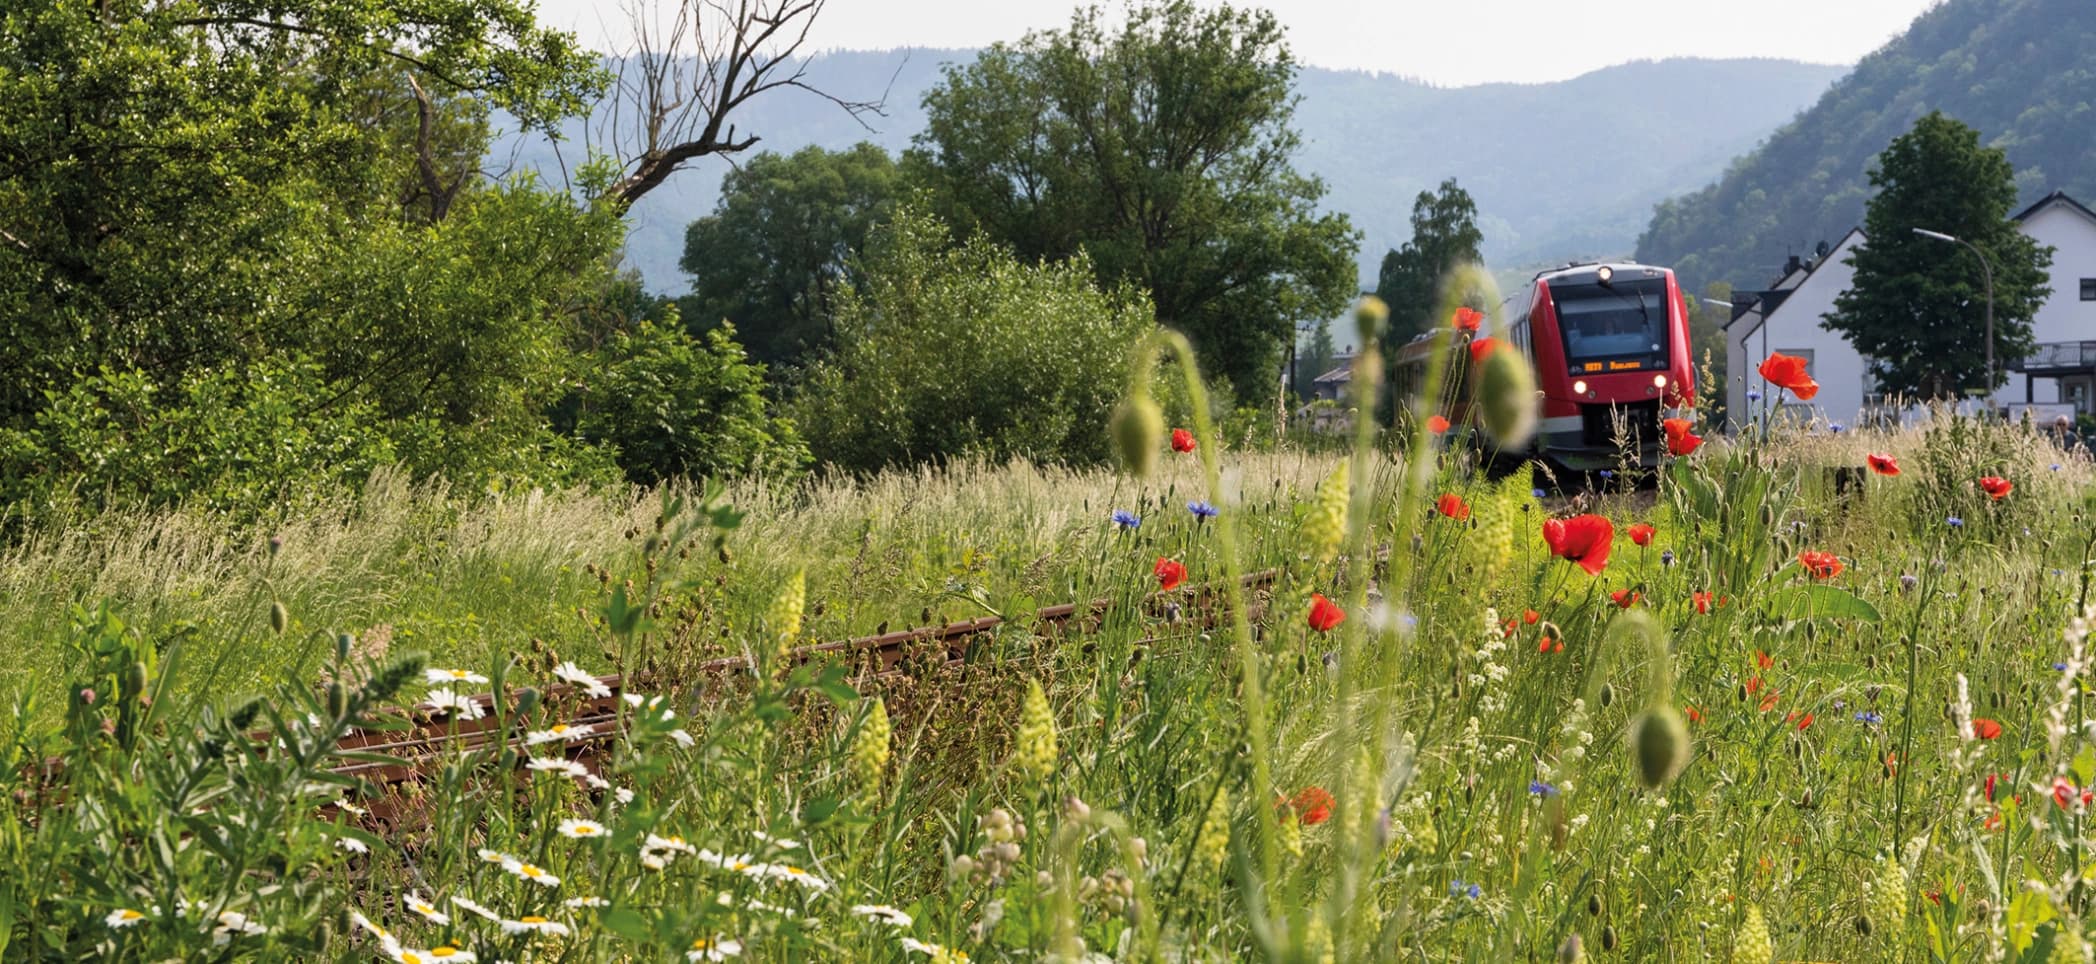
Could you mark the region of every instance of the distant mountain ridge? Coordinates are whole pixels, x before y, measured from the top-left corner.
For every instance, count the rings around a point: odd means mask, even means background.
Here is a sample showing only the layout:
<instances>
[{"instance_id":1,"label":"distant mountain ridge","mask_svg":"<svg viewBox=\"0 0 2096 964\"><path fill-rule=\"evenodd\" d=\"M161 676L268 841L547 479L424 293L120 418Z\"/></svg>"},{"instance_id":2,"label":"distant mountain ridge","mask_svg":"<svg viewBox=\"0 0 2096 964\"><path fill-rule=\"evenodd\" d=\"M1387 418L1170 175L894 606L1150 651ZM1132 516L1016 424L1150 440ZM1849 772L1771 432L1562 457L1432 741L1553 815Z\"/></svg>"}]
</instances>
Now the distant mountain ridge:
<instances>
[{"instance_id":1,"label":"distant mountain ridge","mask_svg":"<svg viewBox=\"0 0 2096 964\"><path fill-rule=\"evenodd\" d=\"M1412 196L1453 175L1478 201L1488 261L1503 266L1627 253L1659 201L1713 179L1726 164L1819 95L1848 68L1774 60L1679 60L1634 62L1551 84L1497 84L1446 89L1387 74L1302 68L1295 125L1305 140L1296 168L1327 180L1326 208L1347 213L1364 236L1359 261L1365 286L1372 286L1382 255L1409 238ZM763 136L757 149L788 152L809 144L839 149L865 139L899 153L923 125L922 94L941 79L942 66L974 57L972 49L829 53L808 62L808 79L818 87L852 98L871 98L887 90L887 117L870 119L871 132L825 99L787 89L757 99L736 119L739 130ZM724 162L708 162L672 178L631 212L627 258L654 291L682 293L690 283L677 267L687 223L712 211ZM491 151L493 160L556 173L561 167L545 139L505 137ZM570 121L564 154L573 165L586 121ZM1723 104L1724 116L1712 116L1712 103Z\"/></svg>"},{"instance_id":2,"label":"distant mountain ridge","mask_svg":"<svg viewBox=\"0 0 2096 964\"><path fill-rule=\"evenodd\" d=\"M1918 18L1907 32L1865 58L1810 109L1731 166L1717 182L1661 205L1637 243L1638 259L1672 264L1692 285L1718 281L1759 288L1777 273L1789 254L1809 254L1819 241L1834 242L1861 221L1870 190L1867 173L1876 156L1930 110L1940 110L1979 130L1983 143L2007 149L2025 203L2061 188L2085 201L2096 195L2096 67L2096 4L2086 0L1948 0Z\"/></svg>"}]
</instances>

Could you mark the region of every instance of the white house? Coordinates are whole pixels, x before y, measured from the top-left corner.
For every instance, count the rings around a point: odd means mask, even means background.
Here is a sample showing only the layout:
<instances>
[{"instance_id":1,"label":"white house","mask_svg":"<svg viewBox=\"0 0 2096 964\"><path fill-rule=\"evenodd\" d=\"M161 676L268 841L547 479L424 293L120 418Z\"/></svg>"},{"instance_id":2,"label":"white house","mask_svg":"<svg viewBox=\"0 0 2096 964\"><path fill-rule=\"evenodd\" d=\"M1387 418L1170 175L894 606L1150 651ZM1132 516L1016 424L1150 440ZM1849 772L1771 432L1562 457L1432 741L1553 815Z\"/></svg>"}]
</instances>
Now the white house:
<instances>
[{"instance_id":1,"label":"white house","mask_svg":"<svg viewBox=\"0 0 2096 964\"><path fill-rule=\"evenodd\" d=\"M1794 261L1768 291L1738 295L1732 320L1725 326L1728 367L1727 404L1735 423L1777 400L1778 391L1758 376L1757 365L1773 351L1805 357L1821 391L1808 405L1784 398L1787 413L1851 425L1881 404L1864 359L1843 337L1822 327L1823 316L1833 311L1834 300L1854 280L1848 254L1866 241L1860 228L1851 231L1830 252L1808 265ZM2096 214L2064 193L2056 192L2015 216L2025 234L2055 249L2050 281L2052 293L2032 321L2037 348L2029 358L2000 360L2010 379L1994 398L1998 405L2016 409L2030 404L2044 412L2072 410L2078 413L2096 412ZM1759 393L1761 402L1750 401L1748 393Z\"/></svg>"}]
</instances>

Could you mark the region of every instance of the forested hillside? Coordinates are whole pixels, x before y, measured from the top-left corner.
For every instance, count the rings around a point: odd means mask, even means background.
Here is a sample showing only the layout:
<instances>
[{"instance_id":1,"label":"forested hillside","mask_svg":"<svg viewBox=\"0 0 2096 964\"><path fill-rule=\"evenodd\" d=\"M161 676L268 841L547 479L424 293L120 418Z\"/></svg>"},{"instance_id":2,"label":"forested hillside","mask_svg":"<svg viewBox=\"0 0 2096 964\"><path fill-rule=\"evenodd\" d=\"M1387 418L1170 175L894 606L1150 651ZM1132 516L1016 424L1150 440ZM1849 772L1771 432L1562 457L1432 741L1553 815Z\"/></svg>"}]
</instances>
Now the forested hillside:
<instances>
[{"instance_id":1,"label":"forested hillside","mask_svg":"<svg viewBox=\"0 0 2096 964\"><path fill-rule=\"evenodd\" d=\"M1670 60L1625 64L1554 84L1439 88L1392 75L1305 68L1298 75L1296 123L1305 140L1298 168L1328 181L1327 207L1347 214L1365 235L1360 251L1362 279L1371 286L1383 253L1408 239L1411 198L1449 176L1458 177L1479 203L1487 259L1512 264L1627 252L1655 202L1708 181L1722 166L1822 92L1845 68L1774 60ZM886 91L887 117L867 117L865 126L823 98L791 89L750 104L745 126L764 137L757 149L786 152L811 144L838 150L865 139L898 153L925 124L920 100L945 65L971 59L974 50L834 52L808 64L811 84L842 96L871 100ZM630 212L627 263L641 270L650 290L679 294L690 284L676 268L689 222L711 211L724 165L715 163L674 178ZM542 137L499 139L492 153L494 167L526 166L557 175L562 162ZM594 121L569 121L561 156L573 167Z\"/></svg>"},{"instance_id":2,"label":"forested hillside","mask_svg":"<svg viewBox=\"0 0 2096 964\"><path fill-rule=\"evenodd\" d=\"M1778 270L1787 253L1806 253L1820 240L1832 241L1861 221L1872 160L1927 112L1938 109L1979 130L1987 144L2007 149L2025 202L2059 188L2086 199L2096 192L2096 66L2088 58L2096 48L2096 4L2083 0L1950 0L1918 18L1907 33L1866 58L1803 115L1735 163L1714 185L1660 205L1636 248L1639 260L1672 264L1694 285L1723 281L1757 287Z\"/></svg>"}]
</instances>

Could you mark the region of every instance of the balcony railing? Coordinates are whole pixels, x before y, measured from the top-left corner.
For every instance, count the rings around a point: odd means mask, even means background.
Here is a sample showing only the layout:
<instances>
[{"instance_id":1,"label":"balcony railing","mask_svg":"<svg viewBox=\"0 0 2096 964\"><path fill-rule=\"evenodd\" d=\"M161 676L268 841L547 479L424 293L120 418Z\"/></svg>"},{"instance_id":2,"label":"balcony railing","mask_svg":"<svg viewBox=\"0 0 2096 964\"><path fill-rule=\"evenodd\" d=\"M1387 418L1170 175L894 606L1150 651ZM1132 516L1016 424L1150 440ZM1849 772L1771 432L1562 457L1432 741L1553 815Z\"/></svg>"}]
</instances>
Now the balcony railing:
<instances>
[{"instance_id":1,"label":"balcony railing","mask_svg":"<svg viewBox=\"0 0 2096 964\"><path fill-rule=\"evenodd\" d=\"M2037 344L2029 355L2019 360L2012 360L2007 367L2012 371L2035 374L2077 372L2096 372L2096 340Z\"/></svg>"}]
</instances>

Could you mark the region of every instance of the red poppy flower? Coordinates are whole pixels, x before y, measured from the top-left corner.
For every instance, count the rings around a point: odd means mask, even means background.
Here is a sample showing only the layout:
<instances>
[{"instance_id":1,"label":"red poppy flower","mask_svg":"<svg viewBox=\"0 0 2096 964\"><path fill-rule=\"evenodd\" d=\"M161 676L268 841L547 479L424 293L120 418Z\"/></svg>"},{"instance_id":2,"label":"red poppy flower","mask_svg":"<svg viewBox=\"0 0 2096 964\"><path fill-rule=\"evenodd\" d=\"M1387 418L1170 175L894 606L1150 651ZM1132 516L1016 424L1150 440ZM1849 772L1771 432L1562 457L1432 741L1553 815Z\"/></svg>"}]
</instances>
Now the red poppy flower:
<instances>
[{"instance_id":1,"label":"red poppy flower","mask_svg":"<svg viewBox=\"0 0 2096 964\"><path fill-rule=\"evenodd\" d=\"M1773 709L1777 704L1779 697L1779 692L1771 688L1763 697L1759 705L1761 712L1767 712Z\"/></svg>"},{"instance_id":2,"label":"red poppy flower","mask_svg":"<svg viewBox=\"0 0 2096 964\"><path fill-rule=\"evenodd\" d=\"M1440 495L1436 503L1436 509L1443 516L1459 521L1464 521L1469 519L1471 515L1471 508L1458 496L1452 493Z\"/></svg>"},{"instance_id":3,"label":"red poppy flower","mask_svg":"<svg viewBox=\"0 0 2096 964\"><path fill-rule=\"evenodd\" d=\"M1998 738L2003 731L2001 724L1995 720L1983 718L1974 718L1971 723L1974 736L1983 740L1992 740Z\"/></svg>"},{"instance_id":4,"label":"red poppy flower","mask_svg":"<svg viewBox=\"0 0 2096 964\"><path fill-rule=\"evenodd\" d=\"M1793 711L1786 716L1786 723L1793 723L1797 729L1801 731L1809 727L1814 722L1815 716L1810 713L1801 713Z\"/></svg>"},{"instance_id":5,"label":"red poppy flower","mask_svg":"<svg viewBox=\"0 0 2096 964\"><path fill-rule=\"evenodd\" d=\"M1193 452L1197 446L1196 439L1190 431L1182 428L1174 428L1171 433L1171 446L1175 452L1186 453Z\"/></svg>"},{"instance_id":6,"label":"red poppy flower","mask_svg":"<svg viewBox=\"0 0 2096 964\"><path fill-rule=\"evenodd\" d=\"M1456 309L1452 319L1452 325L1457 329L1473 334L1479 331L1484 320L1484 314L1465 305Z\"/></svg>"},{"instance_id":7,"label":"red poppy flower","mask_svg":"<svg viewBox=\"0 0 2096 964\"><path fill-rule=\"evenodd\" d=\"M1990 476L1979 479L1979 484L1982 490L1994 501L1998 501L2010 494L2013 489L2013 484L2007 480L1999 477Z\"/></svg>"},{"instance_id":8,"label":"red poppy flower","mask_svg":"<svg viewBox=\"0 0 2096 964\"><path fill-rule=\"evenodd\" d=\"M1591 575L1597 575L1605 568L1613 540L1613 524L1606 518L1589 513L1563 520L1551 519L1544 521L1542 529L1543 536L1553 554L1576 563Z\"/></svg>"},{"instance_id":9,"label":"red poppy flower","mask_svg":"<svg viewBox=\"0 0 2096 964\"><path fill-rule=\"evenodd\" d=\"M1481 363L1486 356L1501 345L1498 339L1488 337L1474 339L1469 346L1469 351L1474 364Z\"/></svg>"},{"instance_id":10,"label":"red poppy flower","mask_svg":"<svg viewBox=\"0 0 2096 964\"><path fill-rule=\"evenodd\" d=\"M1869 469L1877 474L1885 476L1896 476L1900 475L1900 469L1896 461L1892 456L1874 453L1867 455L1866 459Z\"/></svg>"},{"instance_id":11,"label":"red poppy flower","mask_svg":"<svg viewBox=\"0 0 2096 964\"><path fill-rule=\"evenodd\" d=\"M1745 687L1746 692L1750 695L1758 693L1765 683L1760 676L1756 676L1751 678L1746 682Z\"/></svg>"},{"instance_id":12,"label":"red poppy flower","mask_svg":"<svg viewBox=\"0 0 2096 964\"><path fill-rule=\"evenodd\" d=\"M1699 591L1692 594L1693 605L1697 613L1706 614L1710 612L1713 600L1713 594L1706 591Z\"/></svg>"},{"instance_id":13,"label":"red poppy flower","mask_svg":"<svg viewBox=\"0 0 2096 964\"><path fill-rule=\"evenodd\" d=\"M1680 457L1689 456L1703 441L1702 437L1692 434L1693 423L1686 419L1671 418L1663 420L1662 425L1666 435L1669 454Z\"/></svg>"},{"instance_id":14,"label":"red poppy flower","mask_svg":"<svg viewBox=\"0 0 2096 964\"><path fill-rule=\"evenodd\" d=\"M1637 523L1628 528L1627 533L1634 544L1640 547L1648 547L1657 531L1654 526L1644 523Z\"/></svg>"},{"instance_id":15,"label":"red poppy flower","mask_svg":"<svg viewBox=\"0 0 2096 964\"><path fill-rule=\"evenodd\" d=\"M1989 773L1984 780L1984 791L1986 799L1991 802L1995 799L1995 790L1998 774Z\"/></svg>"},{"instance_id":16,"label":"red poppy flower","mask_svg":"<svg viewBox=\"0 0 2096 964\"><path fill-rule=\"evenodd\" d=\"M1539 621L1540 615L1536 610L1530 609L1525 609L1522 618L1525 624L1533 625Z\"/></svg>"},{"instance_id":17,"label":"red poppy flower","mask_svg":"<svg viewBox=\"0 0 2096 964\"><path fill-rule=\"evenodd\" d=\"M1563 640L1552 636L1546 632L1539 637L1538 653L1547 653L1562 652L1564 648Z\"/></svg>"},{"instance_id":18,"label":"red poppy flower","mask_svg":"<svg viewBox=\"0 0 2096 964\"><path fill-rule=\"evenodd\" d=\"M1627 609L1632 606L1641 598L1640 594L1628 589L1623 589L1611 593L1611 598L1619 608Z\"/></svg>"},{"instance_id":19,"label":"red poppy flower","mask_svg":"<svg viewBox=\"0 0 2096 964\"><path fill-rule=\"evenodd\" d=\"M1999 831L2003 825L2001 811L1997 808L1989 815L1984 823L1984 828L1989 831Z\"/></svg>"},{"instance_id":20,"label":"red poppy flower","mask_svg":"<svg viewBox=\"0 0 2096 964\"><path fill-rule=\"evenodd\" d=\"M2057 805L2063 809L2070 807L2078 800L2084 806L2089 806L2093 792L2080 789L2064 777L2056 777L2052 795Z\"/></svg>"},{"instance_id":21,"label":"red poppy flower","mask_svg":"<svg viewBox=\"0 0 2096 964\"><path fill-rule=\"evenodd\" d=\"M1798 560L1814 580L1834 578L1844 570L1844 565L1838 557L1831 553L1812 550L1806 550L1799 553Z\"/></svg>"},{"instance_id":22,"label":"red poppy flower","mask_svg":"<svg viewBox=\"0 0 2096 964\"><path fill-rule=\"evenodd\" d=\"M1758 667L1764 669L1771 668L1773 664L1773 659L1770 655L1763 651L1757 650L1754 655Z\"/></svg>"},{"instance_id":23,"label":"red poppy flower","mask_svg":"<svg viewBox=\"0 0 2096 964\"><path fill-rule=\"evenodd\" d=\"M1683 708L1683 714L1690 723L1701 723L1703 720L1703 715L1698 708L1692 705L1685 705Z\"/></svg>"},{"instance_id":24,"label":"red poppy flower","mask_svg":"<svg viewBox=\"0 0 2096 964\"><path fill-rule=\"evenodd\" d=\"M1314 593L1308 616L1308 624L1314 630L1321 633L1328 632L1342 622L1346 615L1343 609L1331 601L1320 593Z\"/></svg>"},{"instance_id":25,"label":"red poppy flower","mask_svg":"<svg viewBox=\"0 0 2096 964\"><path fill-rule=\"evenodd\" d=\"M1443 416L1436 414L1429 417L1427 424L1430 433L1437 435L1446 433L1450 427L1450 422Z\"/></svg>"},{"instance_id":26,"label":"red poppy flower","mask_svg":"<svg viewBox=\"0 0 2096 964\"><path fill-rule=\"evenodd\" d=\"M1185 581L1188 573L1186 567L1181 563L1165 557L1159 557L1153 571L1159 582L1160 590L1167 591L1175 589Z\"/></svg>"},{"instance_id":27,"label":"red poppy flower","mask_svg":"<svg viewBox=\"0 0 2096 964\"><path fill-rule=\"evenodd\" d=\"M1791 392L1794 397L1801 401L1809 401L1816 396L1820 386L1807 373L1807 362L1802 358L1774 352L1758 367L1759 374L1767 381Z\"/></svg>"},{"instance_id":28,"label":"red poppy flower","mask_svg":"<svg viewBox=\"0 0 2096 964\"><path fill-rule=\"evenodd\" d=\"M1313 826L1329 820L1335 800L1329 793L1320 787L1308 786L1299 791L1287 804L1304 826Z\"/></svg>"}]
</instances>

